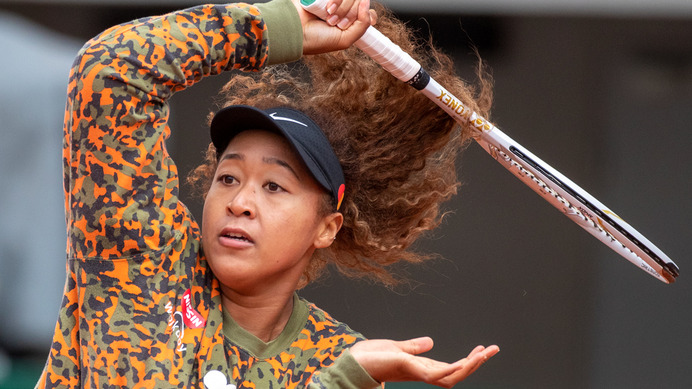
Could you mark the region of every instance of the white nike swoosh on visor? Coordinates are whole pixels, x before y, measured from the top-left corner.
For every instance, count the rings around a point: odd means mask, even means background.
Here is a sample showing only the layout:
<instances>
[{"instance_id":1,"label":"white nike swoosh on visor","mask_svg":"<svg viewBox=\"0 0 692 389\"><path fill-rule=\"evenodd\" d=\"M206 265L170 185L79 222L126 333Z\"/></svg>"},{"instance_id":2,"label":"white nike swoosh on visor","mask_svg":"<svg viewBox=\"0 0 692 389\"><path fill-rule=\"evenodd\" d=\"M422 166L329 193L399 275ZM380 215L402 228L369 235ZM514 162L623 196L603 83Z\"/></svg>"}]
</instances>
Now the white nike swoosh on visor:
<instances>
[{"instance_id":1,"label":"white nike swoosh on visor","mask_svg":"<svg viewBox=\"0 0 692 389\"><path fill-rule=\"evenodd\" d=\"M278 116L276 116L277 114L278 113L274 112L269 115L272 119L277 120L287 121L299 124L305 127L307 127L309 126L301 122L290 118Z\"/></svg>"}]
</instances>

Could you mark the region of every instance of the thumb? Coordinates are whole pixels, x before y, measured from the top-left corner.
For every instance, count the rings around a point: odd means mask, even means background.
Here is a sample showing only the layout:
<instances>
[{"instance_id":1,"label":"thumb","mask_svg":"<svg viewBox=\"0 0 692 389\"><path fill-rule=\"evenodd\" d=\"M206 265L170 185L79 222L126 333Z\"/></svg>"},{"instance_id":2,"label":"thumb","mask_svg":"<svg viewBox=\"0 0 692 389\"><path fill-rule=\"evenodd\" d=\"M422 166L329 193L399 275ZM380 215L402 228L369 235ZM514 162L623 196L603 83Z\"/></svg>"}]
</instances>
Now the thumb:
<instances>
[{"instance_id":1,"label":"thumb","mask_svg":"<svg viewBox=\"0 0 692 389\"><path fill-rule=\"evenodd\" d=\"M402 341L395 342L400 349L400 350L409 354L416 355L427 352L433 348L434 343L431 337L420 337Z\"/></svg>"}]
</instances>

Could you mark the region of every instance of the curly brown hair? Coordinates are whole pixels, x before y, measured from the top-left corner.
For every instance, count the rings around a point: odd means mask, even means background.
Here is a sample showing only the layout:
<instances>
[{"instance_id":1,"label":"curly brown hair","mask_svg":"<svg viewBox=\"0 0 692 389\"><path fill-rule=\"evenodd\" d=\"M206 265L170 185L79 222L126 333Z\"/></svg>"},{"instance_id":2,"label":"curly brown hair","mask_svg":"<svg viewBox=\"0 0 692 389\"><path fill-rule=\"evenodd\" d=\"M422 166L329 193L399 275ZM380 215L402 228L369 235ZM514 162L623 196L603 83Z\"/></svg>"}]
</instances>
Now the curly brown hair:
<instances>
[{"instance_id":1,"label":"curly brown hair","mask_svg":"<svg viewBox=\"0 0 692 389\"><path fill-rule=\"evenodd\" d=\"M272 67L258 74L235 74L221 91L222 105L244 104L264 108L283 106L294 108L306 113L325 131L343 167L347 190L341 209L344 219L343 226L331 247L317 251L304 274L302 286L316 279L329 263L348 276L367 277L390 286L398 281L389 266L398 262L420 263L432 256L412 251L410 246L425 232L436 228L442 220L441 204L457 192L459 184L456 174L455 159L471 138L472 128L469 124L463 128L427 98L380 68L376 63L355 48L343 51L306 57L297 65ZM378 15L377 28L423 65L430 75L469 107L486 118L492 102L491 82L480 60L477 69L478 87L472 87L456 76L452 60L428 42L417 41L409 28L380 4L372 4ZM216 150L210 144L205 162L191 173L188 182L208 189L216 169Z\"/></svg>"}]
</instances>

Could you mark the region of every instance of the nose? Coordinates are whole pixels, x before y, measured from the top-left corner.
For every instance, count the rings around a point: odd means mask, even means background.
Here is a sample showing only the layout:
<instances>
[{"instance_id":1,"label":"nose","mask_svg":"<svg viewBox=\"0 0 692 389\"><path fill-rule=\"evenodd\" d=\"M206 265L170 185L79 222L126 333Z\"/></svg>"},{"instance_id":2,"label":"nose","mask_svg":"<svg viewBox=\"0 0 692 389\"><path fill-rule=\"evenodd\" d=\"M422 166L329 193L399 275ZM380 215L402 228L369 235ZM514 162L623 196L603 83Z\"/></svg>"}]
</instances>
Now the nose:
<instances>
[{"instance_id":1,"label":"nose","mask_svg":"<svg viewBox=\"0 0 692 389\"><path fill-rule=\"evenodd\" d=\"M248 185L242 185L233 195L227 205L227 211L234 216L246 216L252 218L254 218L256 214L256 203L255 199L256 193L255 189Z\"/></svg>"}]
</instances>

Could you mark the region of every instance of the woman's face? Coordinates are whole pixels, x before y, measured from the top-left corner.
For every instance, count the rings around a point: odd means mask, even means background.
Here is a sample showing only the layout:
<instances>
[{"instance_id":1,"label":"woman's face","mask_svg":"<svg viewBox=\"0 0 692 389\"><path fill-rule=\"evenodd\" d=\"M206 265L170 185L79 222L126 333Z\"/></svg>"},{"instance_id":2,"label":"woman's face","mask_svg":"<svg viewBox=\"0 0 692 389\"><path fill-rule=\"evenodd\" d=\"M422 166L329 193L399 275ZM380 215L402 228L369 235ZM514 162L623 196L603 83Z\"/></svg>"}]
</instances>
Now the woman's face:
<instances>
[{"instance_id":1,"label":"woman's face","mask_svg":"<svg viewBox=\"0 0 692 389\"><path fill-rule=\"evenodd\" d=\"M243 132L234 137L220 158L214 178L204 204L203 217L203 250L212 269L222 286L243 293L262 293L279 289L289 291L295 290L302 274L316 248L328 247L341 225L342 219L340 214L320 215L319 210L325 192L315 180L285 138L267 131L252 130Z\"/></svg>"}]
</instances>

